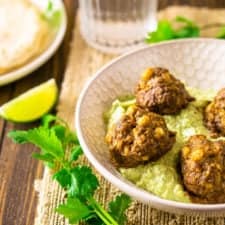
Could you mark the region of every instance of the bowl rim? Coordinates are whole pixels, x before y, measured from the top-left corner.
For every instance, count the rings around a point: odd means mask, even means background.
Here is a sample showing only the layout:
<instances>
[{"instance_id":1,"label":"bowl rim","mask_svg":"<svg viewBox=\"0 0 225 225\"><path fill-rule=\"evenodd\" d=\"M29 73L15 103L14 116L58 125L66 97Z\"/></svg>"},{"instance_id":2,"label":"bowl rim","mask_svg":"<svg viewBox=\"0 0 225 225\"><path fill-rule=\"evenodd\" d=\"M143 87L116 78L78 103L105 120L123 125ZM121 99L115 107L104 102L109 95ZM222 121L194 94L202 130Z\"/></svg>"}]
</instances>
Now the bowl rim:
<instances>
[{"instance_id":1,"label":"bowl rim","mask_svg":"<svg viewBox=\"0 0 225 225\"><path fill-rule=\"evenodd\" d=\"M186 39L182 39L178 40L166 41L145 47L130 51L114 59L107 63L96 72L85 85L81 92L80 96L79 96L75 110L75 126L78 138L85 155L89 161L100 174L107 180L119 189L125 193L129 195L134 197L135 192L135 199L145 199L145 203L148 203L154 205L163 205L169 207L188 209L200 211L225 210L225 203L213 204L206 204L188 203L178 202L161 198L136 186L124 182L109 171L101 164L91 151L88 146L85 142L84 135L81 130L80 117L81 110L84 99L88 90L97 78L103 75L105 70L112 66L117 62L128 57L137 53L161 46L166 46L176 44L177 42L182 43L199 43L203 42L223 44L225 45L225 41L217 39L211 38L190 38Z\"/></svg>"}]
</instances>

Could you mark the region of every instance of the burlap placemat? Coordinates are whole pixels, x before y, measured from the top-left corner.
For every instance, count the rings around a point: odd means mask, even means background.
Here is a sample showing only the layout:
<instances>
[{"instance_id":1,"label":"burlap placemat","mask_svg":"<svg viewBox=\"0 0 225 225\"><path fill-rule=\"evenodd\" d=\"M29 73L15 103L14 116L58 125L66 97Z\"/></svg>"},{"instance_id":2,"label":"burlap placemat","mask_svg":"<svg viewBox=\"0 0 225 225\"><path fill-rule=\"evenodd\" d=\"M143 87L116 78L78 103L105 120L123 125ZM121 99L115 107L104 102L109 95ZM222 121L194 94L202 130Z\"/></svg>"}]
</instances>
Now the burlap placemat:
<instances>
[{"instance_id":1,"label":"burlap placemat","mask_svg":"<svg viewBox=\"0 0 225 225\"><path fill-rule=\"evenodd\" d=\"M58 114L64 119L73 127L74 119L74 110L78 96L84 84L95 71L115 56L106 55L88 46L83 40L79 32L79 23L77 18L73 39L71 43L71 50L60 97L58 108ZM218 219L193 217L170 214L149 207L149 206L136 202L135 201L128 212L129 224L138 225L225 225L225 219L223 218ZM36 188L39 193L39 202L37 212L37 216L35 221L35 225L64 225L69 224L65 220L54 211L55 207L62 202L64 195L61 188L56 184L58 183L52 181L50 172L46 169L42 180L36 182ZM194 20L201 25L217 22L225 22L225 9L221 10L217 9L210 10L205 8L177 7L169 7L159 13L159 18L173 19L177 15L182 15ZM101 183L101 188L95 197L105 206L109 200L113 197L118 190L107 182L107 181L98 175ZM214 36L215 30L206 30L202 35L205 36ZM82 160L84 163L88 163L84 156Z\"/></svg>"}]
</instances>

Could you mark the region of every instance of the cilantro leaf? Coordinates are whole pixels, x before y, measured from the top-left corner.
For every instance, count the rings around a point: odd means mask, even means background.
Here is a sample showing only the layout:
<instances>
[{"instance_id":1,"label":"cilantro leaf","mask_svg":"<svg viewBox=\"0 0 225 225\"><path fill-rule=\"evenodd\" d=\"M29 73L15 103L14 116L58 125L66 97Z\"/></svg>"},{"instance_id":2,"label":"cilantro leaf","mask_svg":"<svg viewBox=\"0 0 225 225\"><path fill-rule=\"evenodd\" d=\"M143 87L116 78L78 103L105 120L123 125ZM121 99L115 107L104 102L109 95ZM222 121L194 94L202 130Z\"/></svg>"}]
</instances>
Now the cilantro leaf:
<instances>
[{"instance_id":1,"label":"cilantro leaf","mask_svg":"<svg viewBox=\"0 0 225 225\"><path fill-rule=\"evenodd\" d=\"M103 223L101 219L98 217L94 215L93 216L85 221L87 224L92 225L105 225L105 223Z\"/></svg>"},{"instance_id":2,"label":"cilantro leaf","mask_svg":"<svg viewBox=\"0 0 225 225\"><path fill-rule=\"evenodd\" d=\"M70 132L67 134L66 141L68 144L69 142L75 144L75 145L79 145L80 144L76 134L75 132Z\"/></svg>"},{"instance_id":3,"label":"cilantro leaf","mask_svg":"<svg viewBox=\"0 0 225 225\"><path fill-rule=\"evenodd\" d=\"M55 125L50 129L54 130L54 131L56 135L61 141L62 142L66 141L65 140L66 132L66 128L62 125Z\"/></svg>"},{"instance_id":4,"label":"cilantro leaf","mask_svg":"<svg viewBox=\"0 0 225 225\"><path fill-rule=\"evenodd\" d=\"M55 210L59 213L63 215L68 219L69 219L69 223L73 224L79 222L80 220L84 220L89 217L92 212L88 207L77 198L68 198L66 203L64 204L59 205L59 207Z\"/></svg>"},{"instance_id":5,"label":"cilantro leaf","mask_svg":"<svg viewBox=\"0 0 225 225\"><path fill-rule=\"evenodd\" d=\"M53 9L53 4L51 0L49 0L48 3L47 7L47 11L52 11Z\"/></svg>"},{"instance_id":6,"label":"cilantro leaf","mask_svg":"<svg viewBox=\"0 0 225 225\"><path fill-rule=\"evenodd\" d=\"M57 28L59 27L61 22L62 14L61 10L57 8L57 10L54 6L54 5L53 1L49 0L48 3L48 4L44 13L43 16L47 21L48 19L48 21L53 28Z\"/></svg>"},{"instance_id":7,"label":"cilantro leaf","mask_svg":"<svg viewBox=\"0 0 225 225\"><path fill-rule=\"evenodd\" d=\"M32 154L33 158L41 160L45 162L52 163L54 163L54 157L51 157L53 156L47 153L43 154L36 153L34 153Z\"/></svg>"},{"instance_id":8,"label":"cilantro leaf","mask_svg":"<svg viewBox=\"0 0 225 225\"><path fill-rule=\"evenodd\" d=\"M181 38L199 37L200 33L200 32L199 28L195 27L190 27L186 26L188 27L183 27L176 31L175 34L174 38L176 39Z\"/></svg>"},{"instance_id":9,"label":"cilantro leaf","mask_svg":"<svg viewBox=\"0 0 225 225\"><path fill-rule=\"evenodd\" d=\"M90 168L86 166L77 166L71 170L71 186L69 190L69 195L72 196L78 196L85 197L92 196L99 185L99 183L96 177L92 172Z\"/></svg>"},{"instance_id":10,"label":"cilantro leaf","mask_svg":"<svg viewBox=\"0 0 225 225\"><path fill-rule=\"evenodd\" d=\"M174 38L178 38L195 37L199 37L200 35L200 28L192 21L186 18L181 16L177 16L175 20L176 21L182 24L183 24L183 26L175 31L174 34Z\"/></svg>"},{"instance_id":11,"label":"cilantro leaf","mask_svg":"<svg viewBox=\"0 0 225 225\"><path fill-rule=\"evenodd\" d=\"M32 156L34 158L40 160L44 162L46 166L53 169L55 165L54 159L55 158L50 155L51 154L45 153L46 154L33 153Z\"/></svg>"},{"instance_id":12,"label":"cilantro leaf","mask_svg":"<svg viewBox=\"0 0 225 225\"><path fill-rule=\"evenodd\" d=\"M220 28L219 35L218 33L217 38L224 39L225 39L225 26L223 26Z\"/></svg>"},{"instance_id":13,"label":"cilantro leaf","mask_svg":"<svg viewBox=\"0 0 225 225\"><path fill-rule=\"evenodd\" d=\"M187 25L188 26L197 26L193 21L189 19L182 16L176 16L175 21L183 23Z\"/></svg>"},{"instance_id":14,"label":"cilantro leaf","mask_svg":"<svg viewBox=\"0 0 225 225\"><path fill-rule=\"evenodd\" d=\"M47 162L53 163L54 162L54 158L49 154L48 153L44 154L34 153L32 155L33 158L41 160Z\"/></svg>"},{"instance_id":15,"label":"cilantro leaf","mask_svg":"<svg viewBox=\"0 0 225 225\"><path fill-rule=\"evenodd\" d=\"M131 201L130 197L124 194L120 194L122 195L117 196L115 200L109 203L109 212L112 216L118 223L118 224L123 225L126 223L127 219L125 213L126 210L129 206L131 202Z\"/></svg>"},{"instance_id":16,"label":"cilantro leaf","mask_svg":"<svg viewBox=\"0 0 225 225\"><path fill-rule=\"evenodd\" d=\"M49 128L51 123L57 120L57 117L51 114L46 114L48 115L44 115L41 120L42 126L46 127L44 128Z\"/></svg>"},{"instance_id":17,"label":"cilantro leaf","mask_svg":"<svg viewBox=\"0 0 225 225\"><path fill-rule=\"evenodd\" d=\"M71 185L71 174L64 168L60 170L53 175L53 179L57 180L60 185L64 188L69 188Z\"/></svg>"},{"instance_id":18,"label":"cilantro leaf","mask_svg":"<svg viewBox=\"0 0 225 225\"><path fill-rule=\"evenodd\" d=\"M70 130L66 122L60 118L51 114L46 114L42 119L42 126L46 128L46 129L50 128L54 130L56 134L56 135L63 143L68 144L68 143L79 144L79 142L76 133Z\"/></svg>"},{"instance_id":19,"label":"cilantro leaf","mask_svg":"<svg viewBox=\"0 0 225 225\"><path fill-rule=\"evenodd\" d=\"M10 131L7 136L12 139L15 143L23 144L27 142L28 142L27 137L27 131Z\"/></svg>"},{"instance_id":20,"label":"cilantro leaf","mask_svg":"<svg viewBox=\"0 0 225 225\"><path fill-rule=\"evenodd\" d=\"M83 154L83 152L80 146L78 145L74 147L71 152L70 158L70 162L76 161L79 157L79 156Z\"/></svg>"},{"instance_id":21,"label":"cilantro leaf","mask_svg":"<svg viewBox=\"0 0 225 225\"><path fill-rule=\"evenodd\" d=\"M152 43L159 42L167 40L182 38L195 37L199 37L200 35L200 28L192 21L186 18L181 16L177 16L175 20L176 23L180 24L179 28L174 28L172 23L166 20L160 20L158 23L158 25L156 31L155 31L148 33L146 40L147 43Z\"/></svg>"},{"instance_id":22,"label":"cilantro leaf","mask_svg":"<svg viewBox=\"0 0 225 225\"><path fill-rule=\"evenodd\" d=\"M115 201L111 202L109 207L110 213L103 208L99 202L94 199L94 193L99 185L97 177L95 176L90 168L86 166L76 165L74 163L82 153L82 150L77 137L76 133L70 130L68 125L60 118L53 115L46 115L42 120L42 125L36 128L25 131L12 131L7 135L10 137L17 143L32 143L41 149L41 153L34 153L32 157L43 161L48 167L56 169L60 168L54 173L53 178L65 189L67 201L59 206L56 211L68 218L70 223L75 223L83 221L90 225L123 225L126 220L124 212L129 204L128 197L123 196L117 197ZM68 154L67 154L63 151L68 151ZM114 219L118 219L118 222Z\"/></svg>"},{"instance_id":23,"label":"cilantro leaf","mask_svg":"<svg viewBox=\"0 0 225 225\"><path fill-rule=\"evenodd\" d=\"M33 144L40 148L43 152L43 153L47 153L59 159L63 158L64 154L64 153L61 142L60 141L57 137L54 131L54 130L43 128L45 127L39 126L41 127L36 128L26 131L13 131L9 132L8 136L18 143L26 143L28 142Z\"/></svg>"},{"instance_id":24,"label":"cilantro leaf","mask_svg":"<svg viewBox=\"0 0 225 225\"><path fill-rule=\"evenodd\" d=\"M148 33L146 40L147 43L152 43L159 42L165 40L169 40L174 38L174 31L171 24L166 20L161 20L160 22L159 20L158 26L156 31Z\"/></svg>"}]
</instances>

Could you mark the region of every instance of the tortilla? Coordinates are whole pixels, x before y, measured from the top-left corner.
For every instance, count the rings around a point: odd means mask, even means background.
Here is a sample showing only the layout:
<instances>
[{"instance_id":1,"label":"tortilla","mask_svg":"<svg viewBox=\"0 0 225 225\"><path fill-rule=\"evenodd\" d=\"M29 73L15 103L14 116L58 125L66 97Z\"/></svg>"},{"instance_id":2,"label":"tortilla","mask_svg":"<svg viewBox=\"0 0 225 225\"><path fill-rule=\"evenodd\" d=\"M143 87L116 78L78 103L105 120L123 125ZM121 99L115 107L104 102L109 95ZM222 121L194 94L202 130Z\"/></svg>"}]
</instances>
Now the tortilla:
<instances>
[{"instance_id":1,"label":"tortilla","mask_svg":"<svg viewBox=\"0 0 225 225\"><path fill-rule=\"evenodd\" d=\"M45 50L50 41L51 31L50 27L47 21L43 17L38 9L28 0L0 0L0 75L8 72L21 66L25 64Z\"/></svg>"}]
</instances>

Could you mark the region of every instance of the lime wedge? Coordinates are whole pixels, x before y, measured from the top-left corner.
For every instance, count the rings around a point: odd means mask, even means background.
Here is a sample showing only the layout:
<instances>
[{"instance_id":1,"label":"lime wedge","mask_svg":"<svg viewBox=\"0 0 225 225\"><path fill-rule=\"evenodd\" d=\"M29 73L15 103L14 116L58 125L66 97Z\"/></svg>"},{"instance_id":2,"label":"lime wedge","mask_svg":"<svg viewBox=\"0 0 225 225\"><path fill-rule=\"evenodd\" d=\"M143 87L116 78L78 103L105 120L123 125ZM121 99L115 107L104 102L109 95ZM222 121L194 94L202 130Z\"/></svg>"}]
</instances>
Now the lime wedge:
<instances>
[{"instance_id":1,"label":"lime wedge","mask_svg":"<svg viewBox=\"0 0 225 225\"><path fill-rule=\"evenodd\" d=\"M29 122L38 119L48 112L50 111L50 110L54 105L57 99L58 93L58 91L56 83L54 79L52 79L40 85L31 89L19 96L5 104L0 107L0 117L4 118L4 119L16 122Z\"/></svg>"}]
</instances>

